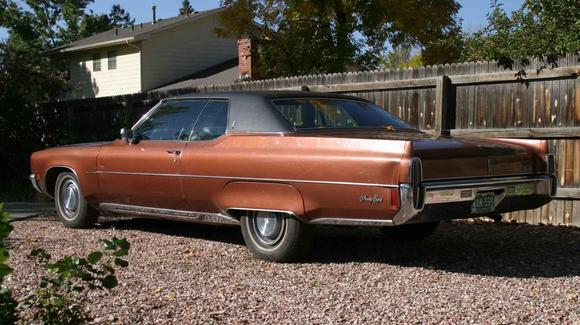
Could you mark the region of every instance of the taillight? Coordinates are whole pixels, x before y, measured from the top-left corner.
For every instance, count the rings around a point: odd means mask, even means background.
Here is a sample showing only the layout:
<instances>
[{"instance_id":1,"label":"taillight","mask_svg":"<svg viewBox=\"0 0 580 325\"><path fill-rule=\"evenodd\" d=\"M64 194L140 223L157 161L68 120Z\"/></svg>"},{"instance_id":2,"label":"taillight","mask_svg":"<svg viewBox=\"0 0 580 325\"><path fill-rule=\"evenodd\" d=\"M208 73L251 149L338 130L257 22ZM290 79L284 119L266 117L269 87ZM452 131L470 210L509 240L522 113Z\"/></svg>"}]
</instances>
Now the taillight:
<instances>
[{"instance_id":1,"label":"taillight","mask_svg":"<svg viewBox=\"0 0 580 325\"><path fill-rule=\"evenodd\" d=\"M421 185L423 180L422 169L422 164L420 158L412 158L410 162L409 175L409 182L412 187L413 195L413 204L415 209L420 210L423 208L423 191Z\"/></svg>"},{"instance_id":2,"label":"taillight","mask_svg":"<svg viewBox=\"0 0 580 325\"><path fill-rule=\"evenodd\" d=\"M546 157L546 170L548 175L555 175L556 173L555 159L554 155L550 153Z\"/></svg>"},{"instance_id":3,"label":"taillight","mask_svg":"<svg viewBox=\"0 0 580 325\"><path fill-rule=\"evenodd\" d=\"M556 195L557 191L558 184L556 174L556 168L555 159L554 155L550 153L546 155L546 171L549 176L550 176L551 182L551 195L554 196Z\"/></svg>"}]
</instances>

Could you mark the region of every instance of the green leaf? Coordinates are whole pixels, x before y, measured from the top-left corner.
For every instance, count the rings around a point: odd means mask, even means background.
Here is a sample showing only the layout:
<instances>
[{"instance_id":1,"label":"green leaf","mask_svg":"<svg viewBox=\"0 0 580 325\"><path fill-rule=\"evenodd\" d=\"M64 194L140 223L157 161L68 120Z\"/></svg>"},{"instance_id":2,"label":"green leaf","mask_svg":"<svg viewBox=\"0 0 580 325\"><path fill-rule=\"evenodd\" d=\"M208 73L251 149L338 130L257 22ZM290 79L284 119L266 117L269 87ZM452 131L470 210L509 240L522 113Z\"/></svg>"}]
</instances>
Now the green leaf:
<instances>
[{"instance_id":1,"label":"green leaf","mask_svg":"<svg viewBox=\"0 0 580 325\"><path fill-rule=\"evenodd\" d=\"M101 281L103 286L108 289L111 289L117 286L118 284L118 282L116 276L112 275L108 275L103 279Z\"/></svg>"},{"instance_id":2,"label":"green leaf","mask_svg":"<svg viewBox=\"0 0 580 325\"><path fill-rule=\"evenodd\" d=\"M128 255L128 252L125 250L121 249L116 251L113 253L113 257L114 256L120 257Z\"/></svg>"},{"instance_id":3,"label":"green leaf","mask_svg":"<svg viewBox=\"0 0 580 325\"><path fill-rule=\"evenodd\" d=\"M87 258L88 262L93 265L100 261L104 253L97 251L94 252L90 253Z\"/></svg>"},{"instance_id":4,"label":"green leaf","mask_svg":"<svg viewBox=\"0 0 580 325\"><path fill-rule=\"evenodd\" d=\"M127 267L129 265L128 261L118 258L115 258L114 263L119 266L122 267Z\"/></svg>"},{"instance_id":5,"label":"green leaf","mask_svg":"<svg viewBox=\"0 0 580 325\"><path fill-rule=\"evenodd\" d=\"M10 268L7 264L0 264L0 279L1 279L10 274L13 270L14 269Z\"/></svg>"},{"instance_id":6,"label":"green leaf","mask_svg":"<svg viewBox=\"0 0 580 325\"><path fill-rule=\"evenodd\" d=\"M120 238L122 239L117 239L116 244L122 249L126 251L128 251L130 247L130 243L128 242L126 238Z\"/></svg>"}]
</instances>

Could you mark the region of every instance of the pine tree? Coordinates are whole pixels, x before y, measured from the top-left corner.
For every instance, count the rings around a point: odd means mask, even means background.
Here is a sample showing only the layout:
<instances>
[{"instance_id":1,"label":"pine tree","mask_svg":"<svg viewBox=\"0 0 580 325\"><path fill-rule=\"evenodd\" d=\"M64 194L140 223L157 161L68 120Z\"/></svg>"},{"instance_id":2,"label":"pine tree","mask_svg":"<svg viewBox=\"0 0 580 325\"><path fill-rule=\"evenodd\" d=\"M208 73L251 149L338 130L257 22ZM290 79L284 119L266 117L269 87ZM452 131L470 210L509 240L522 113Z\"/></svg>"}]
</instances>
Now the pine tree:
<instances>
[{"instance_id":1,"label":"pine tree","mask_svg":"<svg viewBox=\"0 0 580 325\"><path fill-rule=\"evenodd\" d=\"M192 7L189 0L183 0L182 2L182 6L179 11L179 15L188 15L194 13L194 9Z\"/></svg>"}]
</instances>

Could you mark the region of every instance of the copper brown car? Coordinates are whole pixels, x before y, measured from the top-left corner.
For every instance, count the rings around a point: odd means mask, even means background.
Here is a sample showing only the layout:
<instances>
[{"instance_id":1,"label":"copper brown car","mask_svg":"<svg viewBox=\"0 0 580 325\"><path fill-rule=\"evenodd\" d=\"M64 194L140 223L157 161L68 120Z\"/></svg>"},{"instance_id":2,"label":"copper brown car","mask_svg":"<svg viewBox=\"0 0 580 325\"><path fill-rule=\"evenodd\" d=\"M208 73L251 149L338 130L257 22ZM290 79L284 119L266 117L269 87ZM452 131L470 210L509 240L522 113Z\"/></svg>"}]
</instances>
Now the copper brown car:
<instances>
[{"instance_id":1,"label":"copper brown car","mask_svg":"<svg viewBox=\"0 0 580 325\"><path fill-rule=\"evenodd\" d=\"M92 227L101 212L127 216L138 216L204 223L240 226L246 245L259 258L276 261L294 260L305 253L312 238L314 225L376 226L395 239L419 240L434 231L440 221L483 216L497 217L502 213L539 207L551 201L556 189L554 158L548 151L547 140L531 140L436 137L421 132L367 100L349 96L308 92L271 92L197 93L163 100L142 117L133 127L121 129L121 139L110 142L63 146L35 152L31 158L31 182L37 190L55 199L58 214L65 226L75 228Z\"/></svg>"}]
</instances>

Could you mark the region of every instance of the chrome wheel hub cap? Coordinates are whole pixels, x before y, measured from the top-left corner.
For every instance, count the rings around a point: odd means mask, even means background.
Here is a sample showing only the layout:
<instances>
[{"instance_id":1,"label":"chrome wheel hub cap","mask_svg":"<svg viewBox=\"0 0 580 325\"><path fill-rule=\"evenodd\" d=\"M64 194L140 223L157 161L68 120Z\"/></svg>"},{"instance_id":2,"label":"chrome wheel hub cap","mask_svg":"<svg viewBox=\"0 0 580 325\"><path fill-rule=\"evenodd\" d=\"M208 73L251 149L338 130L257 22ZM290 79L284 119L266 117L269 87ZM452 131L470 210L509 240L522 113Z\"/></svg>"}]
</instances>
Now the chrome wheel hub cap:
<instances>
[{"instance_id":1,"label":"chrome wheel hub cap","mask_svg":"<svg viewBox=\"0 0 580 325\"><path fill-rule=\"evenodd\" d=\"M255 216L253 222L253 226L256 234L259 240L262 244L270 246L274 245L278 243L282 237L284 231L285 223L285 219L280 213L270 212L258 212Z\"/></svg>"},{"instance_id":2,"label":"chrome wheel hub cap","mask_svg":"<svg viewBox=\"0 0 580 325\"><path fill-rule=\"evenodd\" d=\"M72 180L68 180L63 183L61 188L60 205L66 217L73 218L77 211L78 211L80 199L80 192L76 183Z\"/></svg>"}]
</instances>

